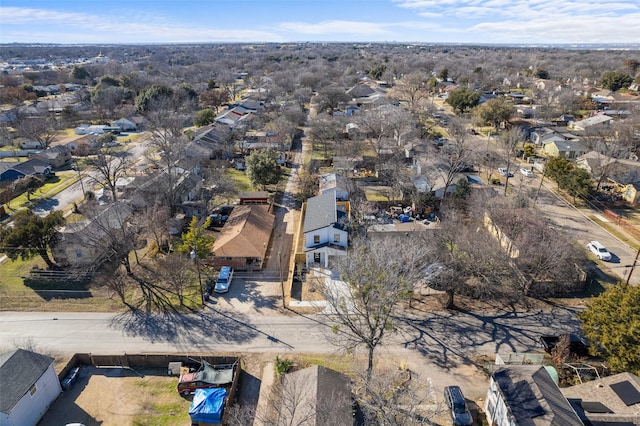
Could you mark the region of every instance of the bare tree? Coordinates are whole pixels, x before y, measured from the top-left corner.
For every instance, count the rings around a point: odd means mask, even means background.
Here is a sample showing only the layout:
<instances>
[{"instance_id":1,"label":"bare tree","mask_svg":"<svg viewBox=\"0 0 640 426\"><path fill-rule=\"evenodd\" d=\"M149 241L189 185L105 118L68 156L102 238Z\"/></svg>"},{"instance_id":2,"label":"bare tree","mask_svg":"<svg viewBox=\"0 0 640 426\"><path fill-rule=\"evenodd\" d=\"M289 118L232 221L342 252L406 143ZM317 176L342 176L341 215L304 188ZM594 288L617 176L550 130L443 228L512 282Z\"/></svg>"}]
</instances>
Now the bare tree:
<instances>
[{"instance_id":1,"label":"bare tree","mask_svg":"<svg viewBox=\"0 0 640 426\"><path fill-rule=\"evenodd\" d=\"M443 226L436 234L434 241L437 245L432 259L439 268L429 273L437 272L436 276L426 277L435 282L437 288L446 292L447 296L445 306L450 308L455 306L454 294L463 293L469 296L483 298L506 292L503 287L505 278L513 275L513 271L508 262L507 256L493 236L484 227L480 218L470 217L456 211L447 211L442 220Z\"/></svg>"},{"instance_id":2,"label":"bare tree","mask_svg":"<svg viewBox=\"0 0 640 426\"><path fill-rule=\"evenodd\" d=\"M140 224L140 228L153 238L153 240L159 249L165 245L169 237L168 233L169 219L169 210L165 207L158 204L152 204L147 207L142 215L138 216L138 223Z\"/></svg>"},{"instance_id":3,"label":"bare tree","mask_svg":"<svg viewBox=\"0 0 640 426\"><path fill-rule=\"evenodd\" d=\"M195 281L192 269L189 263L185 261L184 257L178 254L170 253L163 257L160 261L156 263L156 268L158 275L163 277L167 287L167 290L176 295L179 301L180 306L184 306L185 292L192 286Z\"/></svg>"},{"instance_id":4,"label":"bare tree","mask_svg":"<svg viewBox=\"0 0 640 426\"><path fill-rule=\"evenodd\" d=\"M472 163L473 152L469 148L467 141L467 134L463 125L459 120L453 120L448 131L452 139L441 151L440 157L443 161L437 169L443 180L445 189L442 197L444 200L447 196L449 187L460 173Z\"/></svg>"},{"instance_id":5,"label":"bare tree","mask_svg":"<svg viewBox=\"0 0 640 426\"><path fill-rule=\"evenodd\" d=\"M431 401L430 388L416 373L399 365L397 369L376 370L371 379L367 383L366 376L356 375L355 382L363 385L356 392L355 396L364 418L366 424L376 425L380 424L384 425L413 426L433 424L431 420L442 408L438 406L433 406L434 401ZM425 409L424 405L430 407Z\"/></svg>"},{"instance_id":6,"label":"bare tree","mask_svg":"<svg viewBox=\"0 0 640 426\"><path fill-rule=\"evenodd\" d=\"M418 279L419 271L415 266L423 263L424 251L416 245L411 244L411 240L403 244L403 249L398 251L398 242L388 238L369 240L355 238L349 250L349 256L343 258L336 266L344 283L319 289L323 294L330 308L326 318L332 325L334 344L349 353L360 347L366 348L368 358L367 377L371 376L374 363L374 352L388 334L393 333L395 329L395 312L399 305L410 297L414 282Z\"/></svg>"},{"instance_id":7,"label":"bare tree","mask_svg":"<svg viewBox=\"0 0 640 426\"><path fill-rule=\"evenodd\" d=\"M88 225L84 224L71 224L71 226L77 226L78 232L85 235L85 244L91 248L97 253L105 253L108 258L112 257L123 264L128 274L132 273L129 257L130 253L135 249L137 237L137 231L132 221L132 208L125 204L120 202L115 202L104 207L97 205L92 205L84 208L85 215L90 219Z\"/></svg>"},{"instance_id":8,"label":"bare tree","mask_svg":"<svg viewBox=\"0 0 640 426\"><path fill-rule=\"evenodd\" d=\"M405 100L408 104L409 110L415 111L421 100L427 98L429 95L427 86L427 82L430 76L421 71L414 71L409 74L404 76L396 85L393 90L399 100Z\"/></svg>"},{"instance_id":9,"label":"bare tree","mask_svg":"<svg viewBox=\"0 0 640 426\"><path fill-rule=\"evenodd\" d=\"M514 127L499 135L498 142L505 166L507 172L504 191L506 195L508 190L509 182L513 161L517 153L519 144L523 142L524 138L522 129L518 127Z\"/></svg>"},{"instance_id":10,"label":"bare tree","mask_svg":"<svg viewBox=\"0 0 640 426\"><path fill-rule=\"evenodd\" d=\"M130 165L129 154L115 149L103 146L98 149L96 156L87 159L87 164L92 167L98 172L95 176L92 174L86 174L99 185L106 186L110 192L113 202L118 200L117 188L116 184L119 179L126 176L128 170Z\"/></svg>"},{"instance_id":11,"label":"bare tree","mask_svg":"<svg viewBox=\"0 0 640 426\"><path fill-rule=\"evenodd\" d=\"M345 413L351 417L351 400L350 395L346 395L343 389L332 389L322 385L314 380L310 380L308 375L305 375L303 370L298 372L286 374L272 386L268 404L264 406L267 410L256 413L256 418L264 424L282 426L308 426L313 425L344 426ZM341 374L336 372L329 373Z\"/></svg>"},{"instance_id":12,"label":"bare tree","mask_svg":"<svg viewBox=\"0 0 640 426\"><path fill-rule=\"evenodd\" d=\"M150 112L147 117L151 133L150 143L155 146L158 151L150 160L156 164L161 173L154 188L162 200L164 204L168 206L173 214L179 202L178 197L178 181L188 173L187 169L177 166L177 162L184 158L184 150L187 140L183 132L186 121L186 116L168 109L168 105L163 105Z\"/></svg>"},{"instance_id":13,"label":"bare tree","mask_svg":"<svg viewBox=\"0 0 640 426\"><path fill-rule=\"evenodd\" d=\"M579 281L581 273L580 267L587 261L584 252L576 248L563 236L551 228L537 215L531 209L499 209L495 208L490 211L491 219L500 229L503 234L510 239L513 247L511 255L513 262L513 267L517 269L517 279L512 280L513 287L525 296L532 295L545 295L556 290L562 290L567 283ZM542 291L536 287L541 285L545 287Z\"/></svg>"},{"instance_id":14,"label":"bare tree","mask_svg":"<svg viewBox=\"0 0 640 426\"><path fill-rule=\"evenodd\" d=\"M60 131L59 124L55 116L48 113L42 117L18 116L15 122L15 126L19 135L27 139L38 141L43 147L48 148Z\"/></svg>"},{"instance_id":15,"label":"bare tree","mask_svg":"<svg viewBox=\"0 0 640 426\"><path fill-rule=\"evenodd\" d=\"M114 292L120 299L122 303L131 309L134 307L128 302L127 297L127 293L132 286L132 282L128 274L122 272L122 270L118 268L117 270L110 274L105 277L105 286L110 290Z\"/></svg>"}]
</instances>

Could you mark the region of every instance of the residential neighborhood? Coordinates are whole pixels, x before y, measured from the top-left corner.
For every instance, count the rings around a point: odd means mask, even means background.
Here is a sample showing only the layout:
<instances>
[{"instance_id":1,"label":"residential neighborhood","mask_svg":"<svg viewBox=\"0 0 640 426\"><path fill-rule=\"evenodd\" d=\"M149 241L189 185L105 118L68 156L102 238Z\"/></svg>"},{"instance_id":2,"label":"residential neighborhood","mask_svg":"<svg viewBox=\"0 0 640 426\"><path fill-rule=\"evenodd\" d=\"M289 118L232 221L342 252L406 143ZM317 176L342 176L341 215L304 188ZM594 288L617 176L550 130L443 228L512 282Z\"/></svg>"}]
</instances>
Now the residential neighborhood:
<instances>
[{"instance_id":1,"label":"residential neighborhood","mask_svg":"<svg viewBox=\"0 0 640 426\"><path fill-rule=\"evenodd\" d=\"M547 49L544 61L530 59L543 50L519 47L433 46L425 44L243 43L163 46L35 46L5 49L0 55L2 101L0 151L0 373L1 425L115 424L344 425L640 425L639 287L640 219L640 64L637 50ZM585 346L579 354L572 345L572 336ZM599 72L583 72L588 64Z\"/></svg>"}]
</instances>

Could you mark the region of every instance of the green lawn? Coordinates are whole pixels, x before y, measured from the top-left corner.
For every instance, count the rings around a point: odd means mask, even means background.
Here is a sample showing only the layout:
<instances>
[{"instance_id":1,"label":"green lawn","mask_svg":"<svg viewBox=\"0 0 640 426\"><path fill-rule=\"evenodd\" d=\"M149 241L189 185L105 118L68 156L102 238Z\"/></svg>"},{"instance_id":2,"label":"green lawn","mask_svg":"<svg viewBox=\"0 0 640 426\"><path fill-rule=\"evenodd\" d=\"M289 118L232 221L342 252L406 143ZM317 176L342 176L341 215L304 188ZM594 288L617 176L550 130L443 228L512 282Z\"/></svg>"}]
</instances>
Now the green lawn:
<instances>
[{"instance_id":1,"label":"green lawn","mask_svg":"<svg viewBox=\"0 0 640 426\"><path fill-rule=\"evenodd\" d=\"M234 181L239 192L246 192L255 190L251 184L247 175L246 172L237 170L234 168L228 168L225 172L226 177Z\"/></svg>"},{"instance_id":2,"label":"green lawn","mask_svg":"<svg viewBox=\"0 0 640 426\"><path fill-rule=\"evenodd\" d=\"M52 196L63 190L77 181L77 175L69 173L58 173L55 177L50 179L40 188L31 195L31 201L28 200L26 192L23 194L11 200L8 204L9 208L8 210L14 213L19 210L31 207L36 204L41 200Z\"/></svg>"}]
</instances>

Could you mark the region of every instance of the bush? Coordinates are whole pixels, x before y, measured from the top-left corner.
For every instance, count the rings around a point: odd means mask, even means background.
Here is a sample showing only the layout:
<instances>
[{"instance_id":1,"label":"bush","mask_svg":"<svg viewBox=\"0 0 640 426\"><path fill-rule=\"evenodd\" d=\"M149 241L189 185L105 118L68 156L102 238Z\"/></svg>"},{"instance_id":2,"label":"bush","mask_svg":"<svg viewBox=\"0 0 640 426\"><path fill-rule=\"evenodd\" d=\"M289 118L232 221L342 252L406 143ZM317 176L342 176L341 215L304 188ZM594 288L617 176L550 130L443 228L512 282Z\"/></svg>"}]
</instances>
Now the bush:
<instances>
[{"instance_id":1,"label":"bush","mask_svg":"<svg viewBox=\"0 0 640 426\"><path fill-rule=\"evenodd\" d=\"M275 372L277 377L279 378L284 374L288 372L289 370L294 364L293 360L284 358L284 359L279 358L279 356L276 356L275 361Z\"/></svg>"}]
</instances>

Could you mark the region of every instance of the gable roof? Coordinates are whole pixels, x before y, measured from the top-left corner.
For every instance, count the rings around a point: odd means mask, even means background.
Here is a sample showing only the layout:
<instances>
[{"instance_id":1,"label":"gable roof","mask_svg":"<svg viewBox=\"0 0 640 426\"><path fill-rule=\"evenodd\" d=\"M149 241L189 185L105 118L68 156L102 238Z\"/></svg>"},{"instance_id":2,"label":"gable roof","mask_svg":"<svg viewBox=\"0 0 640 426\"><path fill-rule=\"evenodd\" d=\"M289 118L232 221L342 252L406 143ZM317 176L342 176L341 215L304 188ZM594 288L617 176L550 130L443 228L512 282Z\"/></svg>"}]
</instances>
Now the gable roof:
<instances>
[{"instance_id":1,"label":"gable roof","mask_svg":"<svg viewBox=\"0 0 640 426\"><path fill-rule=\"evenodd\" d=\"M304 221L303 231L304 233L327 227L336 223L337 221L336 198L335 192L329 192L307 199L307 204Z\"/></svg>"},{"instance_id":2,"label":"gable roof","mask_svg":"<svg viewBox=\"0 0 640 426\"><path fill-rule=\"evenodd\" d=\"M638 419L638 414L640 411L640 403L627 405L614 390L611 385L628 382L631 387L635 388L637 392L640 392L640 377L630 373L626 372L602 378L562 389L562 393L570 401L577 411L592 422L632 422ZM598 410L588 411L588 404L599 403L609 410L609 412L601 412L604 410Z\"/></svg>"},{"instance_id":3,"label":"gable roof","mask_svg":"<svg viewBox=\"0 0 640 426\"><path fill-rule=\"evenodd\" d=\"M12 168L26 175L45 174L51 171L51 166L45 161L38 159L33 159L33 158L17 164Z\"/></svg>"},{"instance_id":4,"label":"gable roof","mask_svg":"<svg viewBox=\"0 0 640 426\"><path fill-rule=\"evenodd\" d=\"M36 154L43 156L47 158L56 158L60 155L66 155L70 154L71 150L65 145L57 145L48 148L42 151L40 151Z\"/></svg>"},{"instance_id":5,"label":"gable roof","mask_svg":"<svg viewBox=\"0 0 640 426\"><path fill-rule=\"evenodd\" d=\"M60 231L62 238L60 242L84 243L90 246L97 246L107 248L107 244L102 238L107 234L108 230L114 230L120 228L126 221L133 212L133 208L129 205L122 202L119 201L109 204L96 214L93 218L69 224L62 228Z\"/></svg>"},{"instance_id":6,"label":"gable roof","mask_svg":"<svg viewBox=\"0 0 640 426\"><path fill-rule=\"evenodd\" d=\"M332 190L337 191L343 191L348 192L348 183L347 178L340 174L334 173L329 173L327 174L320 175L319 182L319 188L321 193Z\"/></svg>"},{"instance_id":7,"label":"gable roof","mask_svg":"<svg viewBox=\"0 0 640 426\"><path fill-rule=\"evenodd\" d=\"M0 355L0 382L2 385L2 390L0 393L0 412L5 413L9 413L21 399L40 378L54 361L51 357L43 355L22 349L18 349Z\"/></svg>"},{"instance_id":8,"label":"gable roof","mask_svg":"<svg viewBox=\"0 0 640 426\"><path fill-rule=\"evenodd\" d=\"M521 366L501 367L493 372L492 377L498 388L505 403L513 416L516 423L521 426L539 426L543 425L564 426L575 426L584 424L560 390L544 366Z\"/></svg>"},{"instance_id":9,"label":"gable roof","mask_svg":"<svg viewBox=\"0 0 640 426\"><path fill-rule=\"evenodd\" d=\"M341 424L348 425L353 423L351 400L351 387L349 377L336 371L316 365L292 373L286 374L283 381L284 387L299 395L300 399L295 412L291 420L293 424L308 426L317 425L325 425L330 418L332 424Z\"/></svg>"},{"instance_id":10,"label":"gable roof","mask_svg":"<svg viewBox=\"0 0 640 426\"><path fill-rule=\"evenodd\" d=\"M581 120L573 122L573 127L577 129L585 129L588 127L600 125L607 123L613 120L613 118L603 114L600 114Z\"/></svg>"},{"instance_id":11,"label":"gable roof","mask_svg":"<svg viewBox=\"0 0 640 426\"><path fill-rule=\"evenodd\" d=\"M586 152L587 148L579 141L573 140L552 140L545 143L553 144L557 147L560 152Z\"/></svg>"},{"instance_id":12,"label":"gable roof","mask_svg":"<svg viewBox=\"0 0 640 426\"><path fill-rule=\"evenodd\" d=\"M248 257L263 258L275 220L275 216L270 212L268 205L240 205L235 207L229 217L221 231L221 233L214 242L213 249L215 256L228 257Z\"/></svg>"},{"instance_id":13,"label":"gable roof","mask_svg":"<svg viewBox=\"0 0 640 426\"><path fill-rule=\"evenodd\" d=\"M377 92L373 88L368 85L363 83L360 83L348 89L346 93L350 95L354 98L367 97L372 95Z\"/></svg>"}]
</instances>

